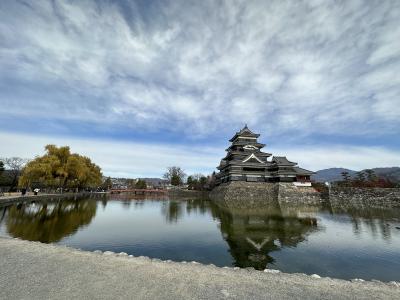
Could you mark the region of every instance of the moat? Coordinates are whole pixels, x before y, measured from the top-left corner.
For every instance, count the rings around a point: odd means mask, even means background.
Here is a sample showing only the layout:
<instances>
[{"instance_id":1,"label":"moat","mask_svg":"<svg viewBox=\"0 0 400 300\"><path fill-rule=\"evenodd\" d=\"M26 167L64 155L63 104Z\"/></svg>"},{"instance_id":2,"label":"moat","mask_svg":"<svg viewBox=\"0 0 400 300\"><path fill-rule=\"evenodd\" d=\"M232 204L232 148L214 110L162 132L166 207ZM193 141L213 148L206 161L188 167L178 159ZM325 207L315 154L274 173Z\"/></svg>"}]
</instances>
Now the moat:
<instances>
[{"instance_id":1,"label":"moat","mask_svg":"<svg viewBox=\"0 0 400 300\"><path fill-rule=\"evenodd\" d=\"M189 200L185 201L158 199L120 199L115 195L109 199L82 199L77 201L67 200L56 202L22 204L0 207L0 235L47 243L55 243L91 251L95 250L123 252L137 256L147 256L164 260L185 261L193 261L220 266L230 266L278 269L282 272L316 274L323 276L347 279L357 278L387 281L400 279L400 209L364 209L343 211L326 207L298 206L294 207L284 206L253 210L234 210L222 209L208 200Z\"/></svg>"}]
</instances>

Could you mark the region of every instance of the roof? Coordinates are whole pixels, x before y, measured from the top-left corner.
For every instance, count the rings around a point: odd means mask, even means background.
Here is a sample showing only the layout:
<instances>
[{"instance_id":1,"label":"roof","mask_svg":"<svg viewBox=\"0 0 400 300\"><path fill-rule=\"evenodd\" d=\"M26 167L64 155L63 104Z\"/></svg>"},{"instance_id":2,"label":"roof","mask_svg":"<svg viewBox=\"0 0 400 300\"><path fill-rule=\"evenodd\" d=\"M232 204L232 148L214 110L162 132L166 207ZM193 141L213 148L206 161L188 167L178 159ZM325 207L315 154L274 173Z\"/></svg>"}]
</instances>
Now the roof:
<instances>
[{"instance_id":1,"label":"roof","mask_svg":"<svg viewBox=\"0 0 400 300\"><path fill-rule=\"evenodd\" d=\"M260 136L260 134L256 134L251 131L247 126L247 123L240 131L235 133L235 135L228 141L232 142L238 137L240 136L245 137L254 137L256 138Z\"/></svg>"},{"instance_id":2,"label":"roof","mask_svg":"<svg viewBox=\"0 0 400 300\"><path fill-rule=\"evenodd\" d=\"M258 148L259 149L261 149L265 147L265 144L260 143L256 142L258 143L241 142L236 142L232 143L225 151L227 151L231 149L235 146L239 146L252 145Z\"/></svg>"},{"instance_id":3,"label":"roof","mask_svg":"<svg viewBox=\"0 0 400 300\"><path fill-rule=\"evenodd\" d=\"M297 175L311 175L316 173L312 171L311 171L298 167L295 167L293 168Z\"/></svg>"},{"instance_id":4,"label":"roof","mask_svg":"<svg viewBox=\"0 0 400 300\"><path fill-rule=\"evenodd\" d=\"M219 167L218 165L217 169L222 169L223 168L227 165L227 161L224 159L223 158L220 162Z\"/></svg>"},{"instance_id":5,"label":"roof","mask_svg":"<svg viewBox=\"0 0 400 300\"><path fill-rule=\"evenodd\" d=\"M273 162L277 163L279 165L289 165L293 166L297 164L297 163L292 162L288 160L285 156L273 156L272 161Z\"/></svg>"}]
</instances>

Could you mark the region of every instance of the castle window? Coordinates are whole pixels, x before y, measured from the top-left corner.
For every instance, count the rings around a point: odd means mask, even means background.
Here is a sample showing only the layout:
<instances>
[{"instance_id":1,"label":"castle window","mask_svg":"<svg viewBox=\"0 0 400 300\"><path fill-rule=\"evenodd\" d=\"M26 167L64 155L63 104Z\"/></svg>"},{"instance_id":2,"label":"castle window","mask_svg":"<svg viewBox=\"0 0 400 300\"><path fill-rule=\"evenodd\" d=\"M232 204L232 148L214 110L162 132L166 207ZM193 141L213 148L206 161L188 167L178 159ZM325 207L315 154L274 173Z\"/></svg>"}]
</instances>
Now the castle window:
<instances>
[{"instance_id":1,"label":"castle window","mask_svg":"<svg viewBox=\"0 0 400 300\"><path fill-rule=\"evenodd\" d=\"M264 172L265 169L263 168L258 168L244 167L243 170L244 171L260 172Z\"/></svg>"}]
</instances>

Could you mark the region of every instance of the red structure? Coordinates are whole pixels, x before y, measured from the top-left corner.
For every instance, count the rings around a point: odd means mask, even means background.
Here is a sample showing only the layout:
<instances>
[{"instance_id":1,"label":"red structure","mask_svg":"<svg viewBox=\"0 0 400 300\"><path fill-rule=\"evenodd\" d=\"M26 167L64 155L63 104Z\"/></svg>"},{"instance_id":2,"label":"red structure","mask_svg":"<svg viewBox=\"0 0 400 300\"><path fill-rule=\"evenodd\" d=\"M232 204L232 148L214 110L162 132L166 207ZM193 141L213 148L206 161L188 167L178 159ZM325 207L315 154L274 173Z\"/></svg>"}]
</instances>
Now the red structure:
<instances>
[{"instance_id":1,"label":"red structure","mask_svg":"<svg viewBox=\"0 0 400 300\"><path fill-rule=\"evenodd\" d=\"M129 193L137 195L154 194L167 194L168 192L167 190L161 189L111 189L109 193L114 194Z\"/></svg>"}]
</instances>

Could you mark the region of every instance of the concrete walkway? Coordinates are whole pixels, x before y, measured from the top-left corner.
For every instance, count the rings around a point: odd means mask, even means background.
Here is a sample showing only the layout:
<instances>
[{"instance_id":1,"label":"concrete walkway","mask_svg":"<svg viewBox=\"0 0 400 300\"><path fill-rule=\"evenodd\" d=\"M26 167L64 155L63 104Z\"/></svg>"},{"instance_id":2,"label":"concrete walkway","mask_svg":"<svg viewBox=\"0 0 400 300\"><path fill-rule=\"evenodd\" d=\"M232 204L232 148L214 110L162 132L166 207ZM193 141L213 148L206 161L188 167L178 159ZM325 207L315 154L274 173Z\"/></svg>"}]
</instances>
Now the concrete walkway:
<instances>
[{"instance_id":1,"label":"concrete walkway","mask_svg":"<svg viewBox=\"0 0 400 300\"><path fill-rule=\"evenodd\" d=\"M0 299L232 299L394 299L400 299L400 284L375 282L351 282L337 279L317 278L300 274L278 274L240 269L222 268L191 263L164 262L141 257L132 259L126 255L118 255L111 253L95 253L76 250L64 247L4 238L0 238Z\"/></svg>"}]
</instances>

